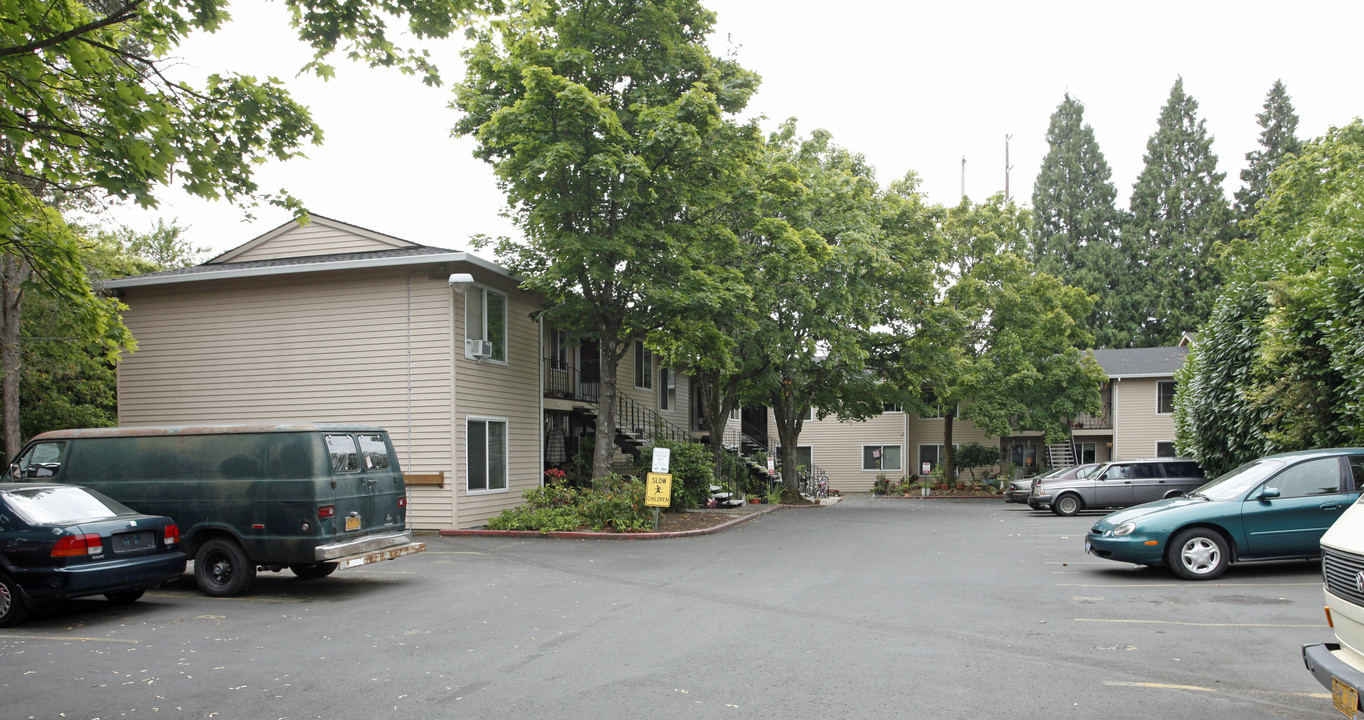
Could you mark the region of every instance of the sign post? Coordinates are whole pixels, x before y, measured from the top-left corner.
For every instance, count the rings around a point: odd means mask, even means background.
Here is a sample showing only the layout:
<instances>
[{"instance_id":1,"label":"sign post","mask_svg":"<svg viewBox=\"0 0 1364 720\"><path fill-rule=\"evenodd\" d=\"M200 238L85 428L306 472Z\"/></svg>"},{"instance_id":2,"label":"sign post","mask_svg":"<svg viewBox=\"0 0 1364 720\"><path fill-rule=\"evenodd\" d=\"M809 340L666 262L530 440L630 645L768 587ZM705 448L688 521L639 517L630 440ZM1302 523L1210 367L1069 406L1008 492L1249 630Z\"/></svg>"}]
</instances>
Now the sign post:
<instances>
[{"instance_id":1,"label":"sign post","mask_svg":"<svg viewBox=\"0 0 1364 720\"><path fill-rule=\"evenodd\" d=\"M653 452L651 471L646 477L646 491L645 506L654 508L653 527L656 532L658 526L661 507L669 507L671 502L671 490L672 476L669 472L670 466L670 450L666 448L655 448Z\"/></svg>"}]
</instances>

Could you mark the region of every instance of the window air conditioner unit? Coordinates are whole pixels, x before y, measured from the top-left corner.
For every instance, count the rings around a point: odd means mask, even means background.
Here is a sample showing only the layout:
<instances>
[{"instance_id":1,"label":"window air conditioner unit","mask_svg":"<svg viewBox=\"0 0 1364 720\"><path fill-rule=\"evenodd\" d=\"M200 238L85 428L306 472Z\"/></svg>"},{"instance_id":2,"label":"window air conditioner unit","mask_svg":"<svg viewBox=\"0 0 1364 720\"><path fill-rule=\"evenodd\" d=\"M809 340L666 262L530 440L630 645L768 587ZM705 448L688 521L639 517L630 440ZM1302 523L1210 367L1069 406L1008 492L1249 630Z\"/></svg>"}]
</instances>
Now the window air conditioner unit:
<instances>
[{"instance_id":1,"label":"window air conditioner unit","mask_svg":"<svg viewBox=\"0 0 1364 720\"><path fill-rule=\"evenodd\" d=\"M483 340L476 340L472 339L468 341L470 353L474 358L487 358L493 356L493 345L491 341Z\"/></svg>"}]
</instances>

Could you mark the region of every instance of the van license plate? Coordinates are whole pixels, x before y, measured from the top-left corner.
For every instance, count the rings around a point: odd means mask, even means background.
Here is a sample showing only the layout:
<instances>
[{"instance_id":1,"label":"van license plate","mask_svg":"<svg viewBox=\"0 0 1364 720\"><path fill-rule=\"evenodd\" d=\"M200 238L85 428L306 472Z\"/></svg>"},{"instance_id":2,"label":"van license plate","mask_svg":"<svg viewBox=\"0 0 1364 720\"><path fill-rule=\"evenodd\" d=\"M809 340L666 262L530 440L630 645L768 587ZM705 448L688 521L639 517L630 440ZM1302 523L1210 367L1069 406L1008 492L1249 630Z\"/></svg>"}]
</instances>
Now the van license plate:
<instances>
[{"instance_id":1,"label":"van license plate","mask_svg":"<svg viewBox=\"0 0 1364 720\"><path fill-rule=\"evenodd\" d=\"M361 518L357 515L353 515L345 517L345 531L353 531L361 529Z\"/></svg>"},{"instance_id":2,"label":"van license plate","mask_svg":"<svg viewBox=\"0 0 1364 720\"><path fill-rule=\"evenodd\" d=\"M1348 718L1355 718L1359 703L1358 690L1332 677L1332 698L1334 707Z\"/></svg>"}]
</instances>

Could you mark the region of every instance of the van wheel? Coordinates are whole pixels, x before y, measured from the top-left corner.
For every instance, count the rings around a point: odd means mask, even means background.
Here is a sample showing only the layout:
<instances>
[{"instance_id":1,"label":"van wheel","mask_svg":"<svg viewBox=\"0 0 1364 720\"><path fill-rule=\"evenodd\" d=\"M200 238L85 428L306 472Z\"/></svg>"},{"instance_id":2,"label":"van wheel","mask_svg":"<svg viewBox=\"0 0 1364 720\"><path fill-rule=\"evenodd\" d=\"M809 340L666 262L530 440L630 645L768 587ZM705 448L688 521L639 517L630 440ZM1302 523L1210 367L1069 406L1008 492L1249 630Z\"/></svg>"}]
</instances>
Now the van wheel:
<instances>
[{"instance_id":1,"label":"van wheel","mask_svg":"<svg viewBox=\"0 0 1364 720\"><path fill-rule=\"evenodd\" d=\"M1067 517L1075 515L1084 507L1079 497L1073 494L1066 494L1056 499L1052 503L1052 509L1055 514Z\"/></svg>"},{"instance_id":2,"label":"van wheel","mask_svg":"<svg viewBox=\"0 0 1364 720\"><path fill-rule=\"evenodd\" d=\"M337 569L338 564L334 562L326 562L322 563L302 564L291 564L289 567L294 574L301 579L307 580L323 578L333 573Z\"/></svg>"},{"instance_id":3,"label":"van wheel","mask_svg":"<svg viewBox=\"0 0 1364 720\"><path fill-rule=\"evenodd\" d=\"M1209 580L1222 576L1229 563L1227 543L1218 532L1204 528L1193 528L1178 533L1170 542L1167 548L1169 567L1178 577L1188 580Z\"/></svg>"},{"instance_id":4,"label":"van wheel","mask_svg":"<svg viewBox=\"0 0 1364 720\"><path fill-rule=\"evenodd\" d=\"M198 586L205 594L217 597L225 597L241 595L249 589L255 577L256 567L254 563L250 562L241 548L234 540L223 538L214 538L204 543L198 550L195 556L195 579Z\"/></svg>"},{"instance_id":5,"label":"van wheel","mask_svg":"<svg viewBox=\"0 0 1364 720\"><path fill-rule=\"evenodd\" d=\"M134 590L127 590L105 593L105 597L112 603L117 604L129 604L141 598L145 591L144 589L138 589Z\"/></svg>"},{"instance_id":6,"label":"van wheel","mask_svg":"<svg viewBox=\"0 0 1364 720\"><path fill-rule=\"evenodd\" d=\"M21 623L27 618L28 610L24 603L22 595L16 583L8 575L0 574L0 627L8 627Z\"/></svg>"}]
</instances>

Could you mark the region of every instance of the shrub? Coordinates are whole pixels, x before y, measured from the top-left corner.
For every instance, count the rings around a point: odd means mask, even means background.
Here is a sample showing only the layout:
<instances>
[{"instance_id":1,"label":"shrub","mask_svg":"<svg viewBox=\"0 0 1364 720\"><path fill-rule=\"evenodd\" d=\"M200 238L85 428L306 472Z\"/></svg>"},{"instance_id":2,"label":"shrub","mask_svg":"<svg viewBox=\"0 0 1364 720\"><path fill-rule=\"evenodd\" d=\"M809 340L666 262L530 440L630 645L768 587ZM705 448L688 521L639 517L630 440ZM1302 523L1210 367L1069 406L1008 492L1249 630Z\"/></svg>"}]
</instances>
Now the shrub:
<instances>
[{"instance_id":1,"label":"shrub","mask_svg":"<svg viewBox=\"0 0 1364 720\"><path fill-rule=\"evenodd\" d=\"M670 473L672 477L672 492L670 510L681 510L699 507L705 504L710 495L710 487L715 481L713 459L708 448L700 443L662 441L645 448L641 455L647 472L654 447L662 447L670 450Z\"/></svg>"},{"instance_id":2,"label":"shrub","mask_svg":"<svg viewBox=\"0 0 1364 720\"><path fill-rule=\"evenodd\" d=\"M644 506L645 485L641 480L610 475L600 481L600 490L579 489L559 484L553 484L524 491L522 496L527 501L525 505L506 510L488 521L487 528L497 530L534 530L542 533L587 530L597 531L640 532L652 529L652 511Z\"/></svg>"}]
</instances>

